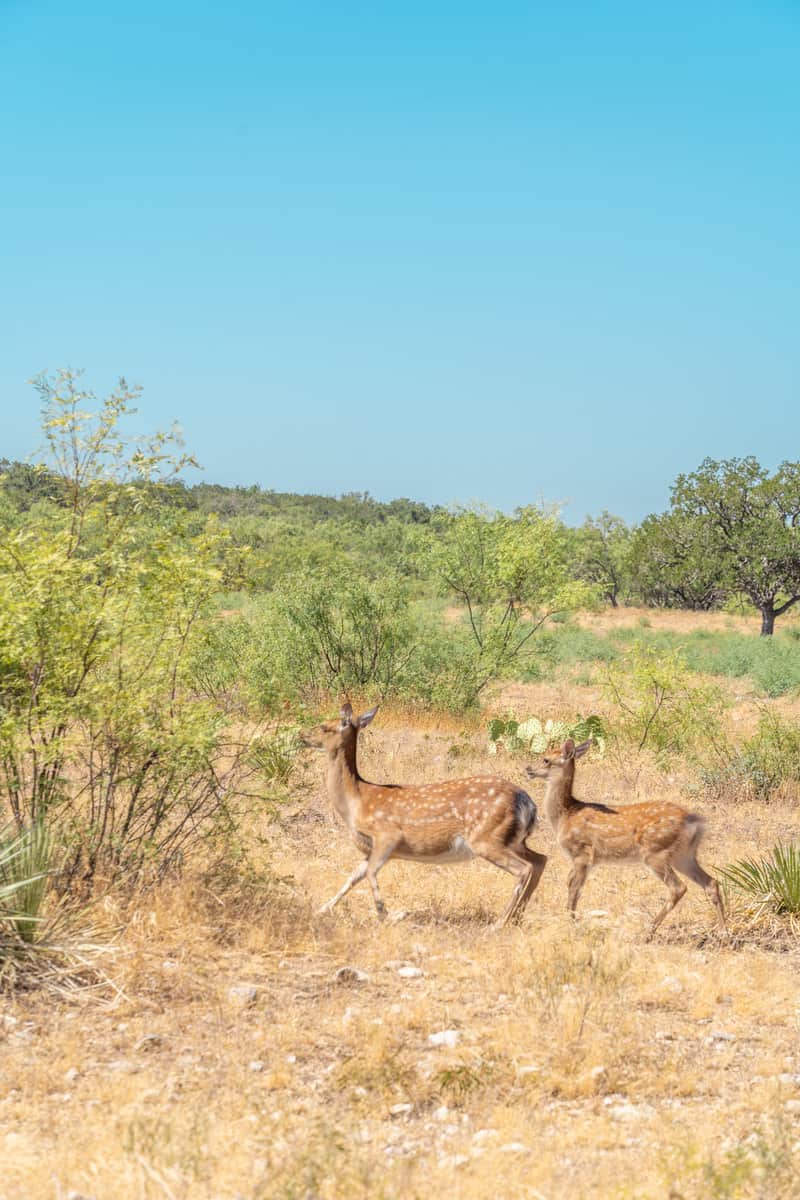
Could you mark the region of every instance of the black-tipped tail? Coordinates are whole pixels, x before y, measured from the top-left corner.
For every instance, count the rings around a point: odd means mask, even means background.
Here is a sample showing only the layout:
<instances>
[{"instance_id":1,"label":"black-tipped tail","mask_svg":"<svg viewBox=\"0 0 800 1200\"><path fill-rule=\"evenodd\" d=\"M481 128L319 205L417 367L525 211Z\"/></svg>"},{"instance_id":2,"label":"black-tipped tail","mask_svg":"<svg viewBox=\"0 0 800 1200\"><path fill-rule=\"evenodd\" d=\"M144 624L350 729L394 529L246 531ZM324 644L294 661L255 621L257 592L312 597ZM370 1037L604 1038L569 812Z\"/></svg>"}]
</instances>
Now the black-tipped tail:
<instances>
[{"instance_id":1,"label":"black-tipped tail","mask_svg":"<svg viewBox=\"0 0 800 1200\"><path fill-rule=\"evenodd\" d=\"M537 820L537 808L535 802L524 790L520 789L515 792L514 798L515 810L515 840L522 841L533 831Z\"/></svg>"}]
</instances>

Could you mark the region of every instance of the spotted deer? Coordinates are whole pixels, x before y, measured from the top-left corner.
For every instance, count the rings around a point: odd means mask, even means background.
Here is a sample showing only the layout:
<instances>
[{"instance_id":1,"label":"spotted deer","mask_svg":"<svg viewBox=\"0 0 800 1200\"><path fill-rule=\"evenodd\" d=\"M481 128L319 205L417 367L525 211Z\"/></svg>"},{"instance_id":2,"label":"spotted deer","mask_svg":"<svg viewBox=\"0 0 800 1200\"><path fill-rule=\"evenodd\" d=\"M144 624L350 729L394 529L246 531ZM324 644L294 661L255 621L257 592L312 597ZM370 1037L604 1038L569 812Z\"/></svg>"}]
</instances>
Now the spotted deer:
<instances>
[{"instance_id":1,"label":"spotted deer","mask_svg":"<svg viewBox=\"0 0 800 1200\"><path fill-rule=\"evenodd\" d=\"M530 777L546 780L545 810L554 830L558 844L573 864L568 883L568 907L574 917L578 900L590 869L599 863L619 863L640 861L647 865L668 888L670 896L653 921L648 937L652 937L659 925L684 896L687 889L677 872L699 885L715 905L720 926L726 928L724 909L718 883L697 862L697 851L705 829L705 819L671 803L651 802L615 807L576 799L572 792L576 761L590 749L591 738L578 746L569 738L559 752L545 754L539 765L526 768Z\"/></svg>"},{"instance_id":2,"label":"spotted deer","mask_svg":"<svg viewBox=\"0 0 800 1200\"><path fill-rule=\"evenodd\" d=\"M347 826L353 841L365 857L338 893L323 905L319 912L330 912L347 893L366 876L370 883L378 915L381 919L387 914L377 883L377 873L392 858L432 864L455 863L481 856L517 878L511 901L495 925L500 928L510 920L519 922L548 860L525 844L537 820L536 804L522 788L498 776L478 776L415 786L370 783L359 774L357 763L357 735L374 719L377 707L355 718L349 702L341 710L340 719L318 725L302 737L306 745L328 752L327 786L332 805Z\"/></svg>"}]
</instances>

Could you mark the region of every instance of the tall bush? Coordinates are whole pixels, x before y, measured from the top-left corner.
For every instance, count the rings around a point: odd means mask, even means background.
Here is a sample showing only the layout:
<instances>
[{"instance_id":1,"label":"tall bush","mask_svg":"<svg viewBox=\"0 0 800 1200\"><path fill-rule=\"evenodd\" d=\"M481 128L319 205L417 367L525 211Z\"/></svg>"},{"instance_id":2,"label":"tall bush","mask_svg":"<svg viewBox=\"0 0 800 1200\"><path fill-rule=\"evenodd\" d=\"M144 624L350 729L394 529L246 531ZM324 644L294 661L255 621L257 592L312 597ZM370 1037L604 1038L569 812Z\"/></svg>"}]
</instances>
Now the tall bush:
<instances>
[{"instance_id":1,"label":"tall bush","mask_svg":"<svg viewBox=\"0 0 800 1200\"><path fill-rule=\"evenodd\" d=\"M260 647L253 665L264 702L274 704L286 697L316 703L336 692L367 692L379 699L398 693L414 649L414 632L407 594L402 582L390 575L380 580L369 580L344 567L333 567L317 573L304 572L285 579L281 587L265 601L255 632Z\"/></svg>"},{"instance_id":2,"label":"tall bush","mask_svg":"<svg viewBox=\"0 0 800 1200\"><path fill-rule=\"evenodd\" d=\"M625 655L607 666L604 681L604 696L614 709L609 724L618 741L639 751L649 748L663 762L679 755L723 754L722 723L725 701L721 691L714 686L693 682L689 668L679 651L660 651L652 646L634 643Z\"/></svg>"},{"instance_id":3,"label":"tall bush","mask_svg":"<svg viewBox=\"0 0 800 1200\"><path fill-rule=\"evenodd\" d=\"M223 710L193 689L189 669L193 649L222 576L224 538L212 520L197 535L184 512L162 503L164 484L188 462L174 433L135 442L124 431L137 392L123 383L97 407L75 372L39 379L53 500L32 509L23 520L0 527L0 776L14 822L20 830L41 821L56 826L67 849L65 878L80 874L92 881L97 871L138 873L145 865L161 872L177 861L191 842L228 817L247 749L231 739Z\"/></svg>"},{"instance_id":4,"label":"tall bush","mask_svg":"<svg viewBox=\"0 0 800 1200\"><path fill-rule=\"evenodd\" d=\"M522 663L535 651L537 634L553 617L593 604L598 589L573 577L565 528L554 513L533 507L519 509L513 518L500 513L469 509L437 514L434 523L438 536L429 550L431 572L438 581L442 594L455 600L463 610L465 627L469 634L471 689L466 701L473 705L489 683L509 673L512 667Z\"/></svg>"}]
</instances>

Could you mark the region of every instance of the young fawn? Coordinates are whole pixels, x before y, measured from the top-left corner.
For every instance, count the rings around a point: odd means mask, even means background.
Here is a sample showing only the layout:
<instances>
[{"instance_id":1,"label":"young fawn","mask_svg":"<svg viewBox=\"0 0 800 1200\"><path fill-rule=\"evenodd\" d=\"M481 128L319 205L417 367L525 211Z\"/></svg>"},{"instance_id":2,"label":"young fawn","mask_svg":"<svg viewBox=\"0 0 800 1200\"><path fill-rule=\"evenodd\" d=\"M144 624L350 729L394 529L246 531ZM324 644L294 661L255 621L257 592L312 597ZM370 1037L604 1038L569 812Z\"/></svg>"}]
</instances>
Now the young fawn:
<instances>
[{"instance_id":1,"label":"young fawn","mask_svg":"<svg viewBox=\"0 0 800 1200\"><path fill-rule=\"evenodd\" d=\"M356 718L349 703L341 709L340 719L321 724L302 737L307 746L328 752L327 786L332 805L348 827L352 839L365 857L342 888L320 911L328 912L365 876L370 882L379 919L387 913L377 883L377 873L391 857L433 864L462 862L479 856L514 875L517 881L511 900L495 927L520 920L546 864L547 857L530 849L524 841L536 824L537 807L524 790L499 776L479 776L416 786L374 784L359 775L356 752L359 732L373 720L377 707Z\"/></svg>"},{"instance_id":2,"label":"young fawn","mask_svg":"<svg viewBox=\"0 0 800 1200\"><path fill-rule=\"evenodd\" d=\"M589 751L591 738L578 746L569 738L559 752L545 754L539 766L526 768L530 777L546 780L545 808L560 847L572 862L568 885L568 908L573 915L589 870L596 864L643 861L669 889L670 896L654 920L648 936L652 937L659 925L686 893L686 886L678 876L678 872L702 887L715 905L721 927L726 928L724 909L718 884L697 862L697 852L705 827L705 819L674 804L658 802L641 803L614 808L603 804L579 801L572 794L576 760Z\"/></svg>"}]
</instances>

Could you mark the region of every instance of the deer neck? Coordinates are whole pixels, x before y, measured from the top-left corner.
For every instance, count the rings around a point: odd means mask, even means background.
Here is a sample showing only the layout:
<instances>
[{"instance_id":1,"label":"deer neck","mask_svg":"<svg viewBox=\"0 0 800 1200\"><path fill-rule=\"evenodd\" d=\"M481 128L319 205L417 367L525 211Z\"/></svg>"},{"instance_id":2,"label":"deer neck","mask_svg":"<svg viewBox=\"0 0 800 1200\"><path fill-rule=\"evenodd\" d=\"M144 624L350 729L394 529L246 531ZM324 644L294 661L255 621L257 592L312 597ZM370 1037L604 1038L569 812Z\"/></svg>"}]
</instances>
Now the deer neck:
<instances>
[{"instance_id":1,"label":"deer neck","mask_svg":"<svg viewBox=\"0 0 800 1200\"><path fill-rule=\"evenodd\" d=\"M561 819L574 802L572 794L572 787L574 776L574 764L567 764L559 779L548 779L545 790L544 805L548 819L554 827L557 827Z\"/></svg>"},{"instance_id":2,"label":"deer neck","mask_svg":"<svg viewBox=\"0 0 800 1200\"><path fill-rule=\"evenodd\" d=\"M352 825L354 810L358 807L360 777L358 773L356 761L356 737L344 745L331 752L328 759L327 782L329 797L335 809L348 825Z\"/></svg>"}]
</instances>

